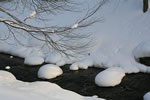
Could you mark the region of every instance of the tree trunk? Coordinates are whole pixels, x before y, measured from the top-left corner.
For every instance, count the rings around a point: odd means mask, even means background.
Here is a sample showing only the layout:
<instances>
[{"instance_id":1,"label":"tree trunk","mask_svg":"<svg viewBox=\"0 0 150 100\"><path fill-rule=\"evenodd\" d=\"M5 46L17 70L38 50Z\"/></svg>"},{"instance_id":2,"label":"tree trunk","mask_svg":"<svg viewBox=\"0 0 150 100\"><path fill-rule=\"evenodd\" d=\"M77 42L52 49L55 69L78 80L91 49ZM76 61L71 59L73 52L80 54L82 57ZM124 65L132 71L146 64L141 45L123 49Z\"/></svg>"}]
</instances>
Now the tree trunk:
<instances>
[{"instance_id":1,"label":"tree trunk","mask_svg":"<svg viewBox=\"0 0 150 100\"><path fill-rule=\"evenodd\" d=\"M148 9L148 0L143 0L143 12L145 13Z\"/></svg>"}]
</instances>

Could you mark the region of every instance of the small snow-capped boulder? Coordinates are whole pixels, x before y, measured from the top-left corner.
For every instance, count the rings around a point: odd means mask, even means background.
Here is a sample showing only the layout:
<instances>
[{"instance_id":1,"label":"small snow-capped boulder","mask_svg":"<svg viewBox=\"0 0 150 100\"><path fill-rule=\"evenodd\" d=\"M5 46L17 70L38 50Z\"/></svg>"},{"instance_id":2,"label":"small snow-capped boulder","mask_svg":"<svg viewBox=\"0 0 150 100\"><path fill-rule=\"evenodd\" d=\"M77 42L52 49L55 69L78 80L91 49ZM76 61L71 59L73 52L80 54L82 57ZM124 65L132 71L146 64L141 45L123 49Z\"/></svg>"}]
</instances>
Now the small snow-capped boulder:
<instances>
[{"instance_id":1,"label":"small snow-capped boulder","mask_svg":"<svg viewBox=\"0 0 150 100\"><path fill-rule=\"evenodd\" d=\"M75 63L70 66L70 70L78 70L79 68L77 63Z\"/></svg>"},{"instance_id":2,"label":"small snow-capped boulder","mask_svg":"<svg viewBox=\"0 0 150 100\"><path fill-rule=\"evenodd\" d=\"M63 72L61 68L59 66L51 64L47 64L43 66L39 69L38 73L38 77L44 79L51 79L56 77L62 74Z\"/></svg>"},{"instance_id":3,"label":"small snow-capped boulder","mask_svg":"<svg viewBox=\"0 0 150 100\"><path fill-rule=\"evenodd\" d=\"M149 92L145 94L143 98L145 100L150 100L150 92Z\"/></svg>"},{"instance_id":4,"label":"small snow-capped boulder","mask_svg":"<svg viewBox=\"0 0 150 100\"><path fill-rule=\"evenodd\" d=\"M6 70L10 70L12 68L10 66L6 66L5 68Z\"/></svg>"},{"instance_id":5,"label":"small snow-capped boulder","mask_svg":"<svg viewBox=\"0 0 150 100\"><path fill-rule=\"evenodd\" d=\"M125 73L122 68L118 67L111 67L113 68L109 68L99 73L95 78L95 82L98 86L102 87L106 87L115 86L119 84L120 84L120 83L122 79L125 75Z\"/></svg>"},{"instance_id":6,"label":"small snow-capped boulder","mask_svg":"<svg viewBox=\"0 0 150 100\"><path fill-rule=\"evenodd\" d=\"M36 56L32 56L34 57L26 57L24 63L24 64L31 65L40 65L44 63L44 59L42 57Z\"/></svg>"},{"instance_id":7,"label":"small snow-capped boulder","mask_svg":"<svg viewBox=\"0 0 150 100\"><path fill-rule=\"evenodd\" d=\"M91 59L85 58L87 59L84 59L79 62L74 63L70 66L70 70L74 70L83 69L89 69L87 68L93 65L93 61Z\"/></svg>"}]
</instances>

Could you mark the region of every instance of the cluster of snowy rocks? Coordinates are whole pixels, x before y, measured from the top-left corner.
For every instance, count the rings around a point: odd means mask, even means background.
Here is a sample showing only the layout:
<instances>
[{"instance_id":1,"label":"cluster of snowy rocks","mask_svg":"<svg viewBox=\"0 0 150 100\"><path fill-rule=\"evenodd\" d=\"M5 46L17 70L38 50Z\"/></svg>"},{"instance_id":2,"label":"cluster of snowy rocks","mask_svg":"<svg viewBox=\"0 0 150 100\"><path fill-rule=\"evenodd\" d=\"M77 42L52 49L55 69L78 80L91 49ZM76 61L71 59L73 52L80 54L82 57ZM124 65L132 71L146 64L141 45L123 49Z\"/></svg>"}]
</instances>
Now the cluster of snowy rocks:
<instances>
[{"instance_id":1,"label":"cluster of snowy rocks","mask_svg":"<svg viewBox=\"0 0 150 100\"><path fill-rule=\"evenodd\" d=\"M120 67L113 67L109 68L99 73L95 78L95 82L98 86L105 87L115 86L121 83L122 78L126 75L125 74L124 70ZM60 66L53 64L46 64L42 66L41 66L37 74L38 74L38 77L44 79L49 79L56 78L56 77L61 75L62 73L63 75L63 71L60 67ZM39 57L30 57L26 58L24 62L25 64L34 65L38 65L43 63L45 61L41 58ZM74 63L74 64L70 66L70 70L88 69L88 66L86 66L87 63L81 65L77 65L77 63Z\"/></svg>"}]
</instances>

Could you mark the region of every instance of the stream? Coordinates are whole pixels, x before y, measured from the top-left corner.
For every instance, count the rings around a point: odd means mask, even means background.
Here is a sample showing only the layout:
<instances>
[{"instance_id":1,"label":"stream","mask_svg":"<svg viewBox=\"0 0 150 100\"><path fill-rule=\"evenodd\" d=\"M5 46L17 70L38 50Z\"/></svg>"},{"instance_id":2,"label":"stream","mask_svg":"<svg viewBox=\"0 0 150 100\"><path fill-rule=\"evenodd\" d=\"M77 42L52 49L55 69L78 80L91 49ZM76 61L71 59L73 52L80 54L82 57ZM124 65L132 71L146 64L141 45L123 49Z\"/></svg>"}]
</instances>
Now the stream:
<instances>
[{"instance_id":1,"label":"stream","mask_svg":"<svg viewBox=\"0 0 150 100\"><path fill-rule=\"evenodd\" d=\"M38 69L39 69L41 65L39 66L32 66L24 65L24 60L23 58L15 57L17 56L10 57L11 55L0 53L0 70L6 70L5 68L7 66L11 66L11 69L6 71L8 71L15 75L15 77L19 80L27 82L42 81L47 81L58 84L60 86L65 89L70 90L85 96L91 96L96 95L99 97L104 98L108 100L143 100L143 95L149 91L150 91L150 74L141 73L131 74L127 74L123 79L121 84L119 85L118 86L105 88L96 86L94 82L94 79L96 75L100 72L104 70L105 69L95 68L90 68L86 70L70 71L69 68L70 65L66 65L62 67L64 73L60 76L53 79L47 80L39 79L37 76ZM150 59L148 58L146 59L141 59L141 62L146 64L150 64Z\"/></svg>"}]
</instances>

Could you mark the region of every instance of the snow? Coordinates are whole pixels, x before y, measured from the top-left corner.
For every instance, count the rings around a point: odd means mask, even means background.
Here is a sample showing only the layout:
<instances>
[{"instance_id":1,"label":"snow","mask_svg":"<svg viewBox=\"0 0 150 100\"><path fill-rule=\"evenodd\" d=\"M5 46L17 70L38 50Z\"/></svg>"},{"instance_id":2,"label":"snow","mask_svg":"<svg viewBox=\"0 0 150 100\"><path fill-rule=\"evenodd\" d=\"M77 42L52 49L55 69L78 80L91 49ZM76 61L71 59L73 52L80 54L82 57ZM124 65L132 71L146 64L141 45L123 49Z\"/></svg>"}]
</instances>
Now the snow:
<instances>
[{"instance_id":1,"label":"snow","mask_svg":"<svg viewBox=\"0 0 150 100\"><path fill-rule=\"evenodd\" d=\"M42 68L41 66L38 72L38 77L44 79L51 79L61 75L63 72L61 68L59 66L51 64L45 64L47 65L43 65Z\"/></svg>"},{"instance_id":2,"label":"snow","mask_svg":"<svg viewBox=\"0 0 150 100\"><path fill-rule=\"evenodd\" d=\"M138 58L141 57L149 56L149 48L150 46L148 42L149 42L149 36L150 38L149 30L149 26L150 20L147 19L150 17L150 11L149 11L145 13L142 12L142 1L138 0L129 0L127 1L123 0L121 1L117 0L114 0L107 2L102 8L99 13L101 15L105 18L103 22L98 24L91 28L91 31L93 28L94 34L93 34L95 38L94 38L96 42L96 49L93 50L90 56L86 56L76 63L76 65L86 66L86 68L92 66L103 68L117 67L121 67L124 71L126 73L134 73L143 72L150 73L149 68L146 66L139 63L137 61ZM143 47L143 42L146 45L144 46ZM87 61L91 63L84 63Z\"/></svg>"},{"instance_id":3,"label":"snow","mask_svg":"<svg viewBox=\"0 0 150 100\"><path fill-rule=\"evenodd\" d=\"M75 63L70 66L70 70L74 70L83 69L89 69L87 68L93 65L93 62L89 59L84 59L83 61L79 62L77 62Z\"/></svg>"},{"instance_id":4,"label":"snow","mask_svg":"<svg viewBox=\"0 0 150 100\"><path fill-rule=\"evenodd\" d=\"M75 63L70 66L70 70L78 70L79 68L77 64Z\"/></svg>"},{"instance_id":5,"label":"snow","mask_svg":"<svg viewBox=\"0 0 150 100\"><path fill-rule=\"evenodd\" d=\"M24 82L16 80L16 79L11 73L4 71L0 71L0 96L2 100L105 100L95 97L82 96L74 92L67 90L63 89L57 85L49 82L31 82L33 83Z\"/></svg>"},{"instance_id":6,"label":"snow","mask_svg":"<svg viewBox=\"0 0 150 100\"><path fill-rule=\"evenodd\" d=\"M64 66L66 63L66 61L65 61L61 59L62 60L60 60L57 62L56 63L57 66Z\"/></svg>"},{"instance_id":7,"label":"snow","mask_svg":"<svg viewBox=\"0 0 150 100\"><path fill-rule=\"evenodd\" d=\"M9 72L5 71L0 71L0 82L7 82L5 83L10 82L16 80L15 76Z\"/></svg>"},{"instance_id":8,"label":"snow","mask_svg":"<svg viewBox=\"0 0 150 100\"><path fill-rule=\"evenodd\" d=\"M143 98L145 100L150 100L150 92L149 92L145 94Z\"/></svg>"},{"instance_id":9,"label":"snow","mask_svg":"<svg viewBox=\"0 0 150 100\"><path fill-rule=\"evenodd\" d=\"M10 56L11 60L13 57L14 56Z\"/></svg>"},{"instance_id":10,"label":"snow","mask_svg":"<svg viewBox=\"0 0 150 100\"><path fill-rule=\"evenodd\" d=\"M24 21L25 21L30 18L34 18L36 16L37 12L35 11L33 11L30 15L25 18Z\"/></svg>"},{"instance_id":11,"label":"snow","mask_svg":"<svg viewBox=\"0 0 150 100\"><path fill-rule=\"evenodd\" d=\"M55 52L52 52L48 54L45 60L45 62L50 63L56 64L58 62L62 59L61 55L59 53Z\"/></svg>"},{"instance_id":12,"label":"snow","mask_svg":"<svg viewBox=\"0 0 150 100\"><path fill-rule=\"evenodd\" d=\"M100 10L95 16L103 17L103 21L100 23L98 23L87 29L80 32L93 33L92 37L94 41L92 44L96 46L89 49L90 55L86 55L80 58L76 59L69 59L61 55L53 50L49 50L49 49L44 43L33 38L29 36L22 32L16 35L22 43L28 46L20 45L14 40L12 36L6 41L0 41L0 51L11 54L17 56L25 58L25 63L32 65L42 64L44 62L55 64L59 66L62 66L66 64L73 64L70 66L70 70L88 69L88 67L93 67L104 68L107 69L97 75L95 79L95 84L102 86L113 86L118 85L126 74L142 72L146 73L150 73L150 68L142 64L138 63L138 59L141 57L150 57L150 39L149 41L150 33L149 35L150 29L150 12L149 10L145 13L142 12L142 0L109 0ZM65 13L58 17L54 16L57 20L56 20L51 17L54 20L47 21L54 26L60 25L73 25L72 27L73 29L78 27L78 24L72 24L74 20L75 16L82 17L77 14L71 14L69 18L67 13L63 12ZM43 78L47 78L46 76L52 75L46 71L47 67L41 67L41 74L39 75ZM4 33L8 33L6 27L0 23L1 30L0 35L2 37ZM33 25L44 25L46 24L39 24L31 19L30 23ZM55 68L59 70L59 67L53 67L49 70L54 70ZM22 18L23 15L17 16ZM88 4L93 4L92 1ZM63 16L63 21L62 19ZM39 72L40 74L40 69Z\"/></svg>"},{"instance_id":13,"label":"snow","mask_svg":"<svg viewBox=\"0 0 150 100\"><path fill-rule=\"evenodd\" d=\"M4 68L8 70L12 68L10 66L6 66L6 67Z\"/></svg>"},{"instance_id":14,"label":"snow","mask_svg":"<svg viewBox=\"0 0 150 100\"><path fill-rule=\"evenodd\" d=\"M36 56L38 57L34 56L32 57L26 57L24 61L24 64L31 65L40 65L44 63L44 59L41 57L40 57Z\"/></svg>"},{"instance_id":15,"label":"snow","mask_svg":"<svg viewBox=\"0 0 150 100\"><path fill-rule=\"evenodd\" d=\"M106 87L115 86L121 83L121 81L125 75L125 73L122 68L116 67L111 67L113 68L109 68L101 72L97 75L96 75L95 79L95 83L99 86L102 87Z\"/></svg>"},{"instance_id":16,"label":"snow","mask_svg":"<svg viewBox=\"0 0 150 100\"><path fill-rule=\"evenodd\" d=\"M75 23L72 27L72 29L74 29L78 27L78 22L76 25Z\"/></svg>"},{"instance_id":17,"label":"snow","mask_svg":"<svg viewBox=\"0 0 150 100\"><path fill-rule=\"evenodd\" d=\"M27 17L30 18L35 17L36 13L37 15L36 11L34 11Z\"/></svg>"},{"instance_id":18,"label":"snow","mask_svg":"<svg viewBox=\"0 0 150 100\"><path fill-rule=\"evenodd\" d=\"M0 51L25 58L25 60L29 59L31 57L38 59L35 57L42 57L37 60L27 60L32 64L42 64L43 61L42 58L44 59L44 62L49 63L55 64L59 66L62 66L66 64L70 64L77 63L69 68L72 70L85 69L87 69L92 66L102 68L117 67L121 67L125 72L126 73L133 73L144 72L149 73L150 71L148 67L146 66L138 63L137 60L140 56L141 57L149 56L149 36L150 38L149 29L149 25L150 21L148 20L150 16L150 11L149 11L145 13L142 12L142 1L138 0L126 1L113 0L106 3L97 14L96 16L102 15L101 16L103 17L104 21L100 23L98 23L86 30L85 31L84 29L85 33L93 32L92 37L93 38L95 47L91 47L89 52L87 52L91 55L87 55L80 58L74 59L67 58L54 50L50 50L43 42L35 39L30 36L29 36L24 33L15 35L17 36L22 43L27 45L28 46L20 45L14 41L13 38L8 39L10 40L4 41L0 41L0 47L1 45ZM69 19L68 23L64 22L60 22L59 20L56 20L56 24L58 23L63 25L69 23L69 22L71 18L73 21L72 15L70 19L68 18L70 17L65 17L65 13L61 15L64 17L64 21ZM0 25L3 27L0 36L3 32L7 33L4 26ZM75 28L78 27L78 23L76 23L71 27ZM8 43L13 43L16 45L11 45ZM24 15L21 15L17 17L21 17ZM31 24L36 24L36 22L34 22ZM55 18L57 19L56 15ZM32 22L32 18L31 21Z\"/></svg>"},{"instance_id":19,"label":"snow","mask_svg":"<svg viewBox=\"0 0 150 100\"><path fill-rule=\"evenodd\" d=\"M150 57L150 45L149 41L145 41L141 43L133 50L134 57L137 59L141 57Z\"/></svg>"}]
</instances>

